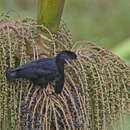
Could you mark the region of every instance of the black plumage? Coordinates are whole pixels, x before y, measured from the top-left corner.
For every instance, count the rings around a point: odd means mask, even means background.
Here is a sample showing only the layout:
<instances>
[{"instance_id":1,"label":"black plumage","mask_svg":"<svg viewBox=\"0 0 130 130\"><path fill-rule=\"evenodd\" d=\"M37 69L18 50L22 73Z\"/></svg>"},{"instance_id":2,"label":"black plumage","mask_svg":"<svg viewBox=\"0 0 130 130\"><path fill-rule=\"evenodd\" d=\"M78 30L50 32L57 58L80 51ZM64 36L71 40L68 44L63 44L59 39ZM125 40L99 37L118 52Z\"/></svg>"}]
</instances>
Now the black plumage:
<instances>
[{"instance_id":1,"label":"black plumage","mask_svg":"<svg viewBox=\"0 0 130 130\"><path fill-rule=\"evenodd\" d=\"M77 57L75 53L71 51L64 50L57 54L57 56L53 58L45 58L41 59L26 63L22 65L15 68L11 68L11 67L6 70L6 76L8 80L15 80L21 78L25 78L31 80L35 85L39 85L45 89L48 83L49 82L55 80L55 87L54 85L55 93L60 94L64 85L65 76L64 75L64 64L66 63L70 65L70 60L72 59L76 59Z\"/></svg>"}]
</instances>

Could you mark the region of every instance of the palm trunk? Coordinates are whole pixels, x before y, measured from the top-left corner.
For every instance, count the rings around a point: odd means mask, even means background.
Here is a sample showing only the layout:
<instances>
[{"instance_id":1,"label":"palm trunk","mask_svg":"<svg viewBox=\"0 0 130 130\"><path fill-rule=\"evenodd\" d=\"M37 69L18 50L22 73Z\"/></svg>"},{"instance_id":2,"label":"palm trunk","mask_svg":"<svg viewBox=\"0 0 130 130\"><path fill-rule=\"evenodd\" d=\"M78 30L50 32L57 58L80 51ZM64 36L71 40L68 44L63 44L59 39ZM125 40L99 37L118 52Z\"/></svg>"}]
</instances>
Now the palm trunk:
<instances>
[{"instance_id":1,"label":"palm trunk","mask_svg":"<svg viewBox=\"0 0 130 130\"><path fill-rule=\"evenodd\" d=\"M39 0L38 3L38 13L37 20L38 24L42 24L48 28L52 33L55 33L57 30L60 23L61 17L63 11L64 5L65 0Z\"/></svg>"}]
</instances>

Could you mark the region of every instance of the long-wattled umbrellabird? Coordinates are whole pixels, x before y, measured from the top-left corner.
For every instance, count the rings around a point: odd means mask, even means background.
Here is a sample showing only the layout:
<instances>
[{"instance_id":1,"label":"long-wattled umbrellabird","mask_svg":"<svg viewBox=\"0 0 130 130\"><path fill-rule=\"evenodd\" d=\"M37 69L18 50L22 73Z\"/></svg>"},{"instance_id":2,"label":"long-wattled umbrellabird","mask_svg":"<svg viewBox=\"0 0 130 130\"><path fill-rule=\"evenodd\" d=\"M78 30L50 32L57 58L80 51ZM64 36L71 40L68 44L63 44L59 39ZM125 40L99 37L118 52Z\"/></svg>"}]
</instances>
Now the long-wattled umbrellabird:
<instances>
[{"instance_id":1,"label":"long-wattled umbrellabird","mask_svg":"<svg viewBox=\"0 0 130 130\"><path fill-rule=\"evenodd\" d=\"M52 58L45 58L37 60L30 62L28 62L22 65L15 68L13 68L11 67L6 70L6 76L9 81L15 80L21 78L25 78L31 80L35 85L39 85L44 88L46 88L48 83L49 82L55 80L55 87L54 85L55 93L60 94L64 85L65 76L64 75L64 64L66 63L70 65L71 65L70 60L78 58L74 52L65 50L60 52L59 52L56 57Z\"/></svg>"}]
</instances>

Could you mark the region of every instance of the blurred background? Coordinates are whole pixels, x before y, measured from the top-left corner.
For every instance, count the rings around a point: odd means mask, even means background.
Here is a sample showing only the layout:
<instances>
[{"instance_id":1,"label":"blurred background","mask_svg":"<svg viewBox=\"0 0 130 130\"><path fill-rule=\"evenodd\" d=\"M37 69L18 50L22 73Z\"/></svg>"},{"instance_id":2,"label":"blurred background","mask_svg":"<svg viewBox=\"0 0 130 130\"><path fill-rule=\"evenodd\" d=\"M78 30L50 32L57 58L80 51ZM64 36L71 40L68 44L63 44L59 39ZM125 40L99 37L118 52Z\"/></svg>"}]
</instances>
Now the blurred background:
<instances>
[{"instance_id":1,"label":"blurred background","mask_svg":"<svg viewBox=\"0 0 130 130\"><path fill-rule=\"evenodd\" d=\"M102 46L110 50L119 56L126 61L126 63L130 64L130 0L78 0L66 0L64 11L62 18L65 23L67 24L71 31L73 36L74 41L81 40L93 41ZM15 9L13 10L18 10L21 16L24 17L31 17L36 18L36 10L37 0L0 0L0 12L4 12L6 10Z\"/></svg>"}]
</instances>

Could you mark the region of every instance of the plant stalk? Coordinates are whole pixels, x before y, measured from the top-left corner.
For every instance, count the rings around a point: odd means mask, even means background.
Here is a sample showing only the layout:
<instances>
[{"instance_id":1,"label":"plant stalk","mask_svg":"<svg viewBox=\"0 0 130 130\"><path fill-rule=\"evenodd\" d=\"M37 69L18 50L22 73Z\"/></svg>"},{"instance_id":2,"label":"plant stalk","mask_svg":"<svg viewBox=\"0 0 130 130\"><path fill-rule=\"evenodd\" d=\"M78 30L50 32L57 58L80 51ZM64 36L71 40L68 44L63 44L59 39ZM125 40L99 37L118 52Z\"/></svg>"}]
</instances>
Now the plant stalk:
<instances>
[{"instance_id":1,"label":"plant stalk","mask_svg":"<svg viewBox=\"0 0 130 130\"><path fill-rule=\"evenodd\" d=\"M38 24L42 24L48 28L52 33L55 33L57 30L59 26L63 10L64 6L64 4L65 0L39 0L38 3L38 11L37 20Z\"/></svg>"}]
</instances>

